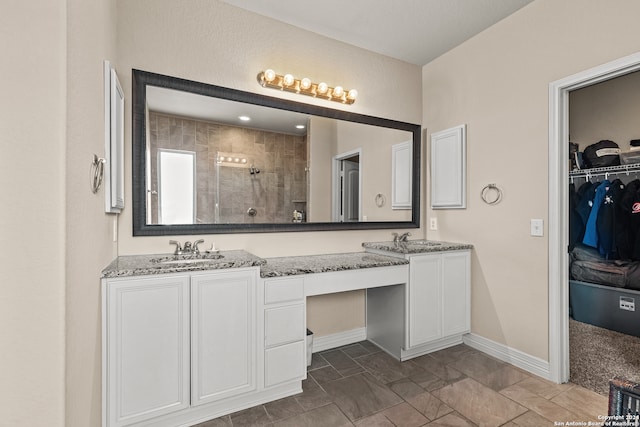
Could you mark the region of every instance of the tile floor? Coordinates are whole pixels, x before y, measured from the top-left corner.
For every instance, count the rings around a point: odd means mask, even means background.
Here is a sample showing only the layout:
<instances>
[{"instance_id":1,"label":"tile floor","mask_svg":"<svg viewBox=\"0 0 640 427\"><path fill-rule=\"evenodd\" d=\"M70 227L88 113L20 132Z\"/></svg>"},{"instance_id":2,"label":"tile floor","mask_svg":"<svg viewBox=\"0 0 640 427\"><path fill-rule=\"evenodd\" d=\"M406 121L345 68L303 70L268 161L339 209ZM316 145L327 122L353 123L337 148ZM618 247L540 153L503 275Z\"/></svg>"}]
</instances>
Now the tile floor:
<instances>
[{"instance_id":1,"label":"tile floor","mask_svg":"<svg viewBox=\"0 0 640 427\"><path fill-rule=\"evenodd\" d=\"M305 427L363 426L367 427L470 426L553 426L597 422L599 415L607 415L607 397L573 384L557 385L528 373L464 345L457 346L400 363L367 341L314 354L308 377L303 384L303 393L242 411L200 424L196 427L250 426Z\"/></svg>"}]
</instances>

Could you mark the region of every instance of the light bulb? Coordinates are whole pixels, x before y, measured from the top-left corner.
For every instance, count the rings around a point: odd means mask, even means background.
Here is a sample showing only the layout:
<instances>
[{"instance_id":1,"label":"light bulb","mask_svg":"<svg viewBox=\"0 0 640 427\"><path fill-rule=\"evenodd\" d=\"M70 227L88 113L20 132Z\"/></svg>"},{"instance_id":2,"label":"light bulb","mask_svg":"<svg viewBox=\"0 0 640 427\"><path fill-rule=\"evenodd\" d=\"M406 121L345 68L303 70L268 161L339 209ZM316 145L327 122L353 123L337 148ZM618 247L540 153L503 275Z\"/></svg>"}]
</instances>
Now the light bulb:
<instances>
[{"instance_id":1,"label":"light bulb","mask_svg":"<svg viewBox=\"0 0 640 427\"><path fill-rule=\"evenodd\" d=\"M333 96L337 98L341 98L344 94L344 89L340 86L336 86L333 91Z\"/></svg>"},{"instance_id":2,"label":"light bulb","mask_svg":"<svg viewBox=\"0 0 640 427\"><path fill-rule=\"evenodd\" d=\"M290 86L294 83L294 79L293 75L289 74L286 74L283 79L283 82L285 86Z\"/></svg>"},{"instance_id":3,"label":"light bulb","mask_svg":"<svg viewBox=\"0 0 640 427\"><path fill-rule=\"evenodd\" d=\"M271 82L276 79L276 74L274 70L270 69L268 69L264 71L264 78L267 82Z\"/></svg>"},{"instance_id":4,"label":"light bulb","mask_svg":"<svg viewBox=\"0 0 640 427\"><path fill-rule=\"evenodd\" d=\"M246 162L247 164L247 159L243 158L241 161L241 163L245 164Z\"/></svg>"},{"instance_id":5,"label":"light bulb","mask_svg":"<svg viewBox=\"0 0 640 427\"><path fill-rule=\"evenodd\" d=\"M318 84L317 89L318 93L323 94L325 94L328 90L328 85L324 82L322 82Z\"/></svg>"},{"instance_id":6,"label":"light bulb","mask_svg":"<svg viewBox=\"0 0 640 427\"><path fill-rule=\"evenodd\" d=\"M348 93L347 98L351 100L355 100L357 98L358 94L357 90L353 89L350 89Z\"/></svg>"},{"instance_id":7,"label":"light bulb","mask_svg":"<svg viewBox=\"0 0 640 427\"><path fill-rule=\"evenodd\" d=\"M239 158L235 158L234 160L237 164L240 160Z\"/></svg>"},{"instance_id":8,"label":"light bulb","mask_svg":"<svg viewBox=\"0 0 640 427\"><path fill-rule=\"evenodd\" d=\"M307 90L311 87L311 81L310 79L305 77L305 78L302 79L300 85L301 88Z\"/></svg>"}]
</instances>

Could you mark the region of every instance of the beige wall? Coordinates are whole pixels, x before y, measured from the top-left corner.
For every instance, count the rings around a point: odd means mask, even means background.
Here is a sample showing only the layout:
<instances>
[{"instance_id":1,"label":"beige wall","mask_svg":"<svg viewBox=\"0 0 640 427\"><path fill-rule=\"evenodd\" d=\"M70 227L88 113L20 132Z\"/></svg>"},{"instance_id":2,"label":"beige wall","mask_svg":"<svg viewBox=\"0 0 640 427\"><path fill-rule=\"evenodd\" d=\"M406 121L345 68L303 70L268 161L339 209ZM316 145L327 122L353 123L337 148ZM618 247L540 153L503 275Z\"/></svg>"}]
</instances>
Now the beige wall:
<instances>
[{"instance_id":1,"label":"beige wall","mask_svg":"<svg viewBox=\"0 0 640 427\"><path fill-rule=\"evenodd\" d=\"M65 159L66 21L64 0L50 0L35 2L9 0L3 3L0 18L0 75L2 79L2 101L0 105L0 178L3 200L0 218L0 337L0 426L64 426L64 364L65 344L64 321L65 270L65 181Z\"/></svg>"},{"instance_id":2,"label":"beige wall","mask_svg":"<svg viewBox=\"0 0 640 427\"><path fill-rule=\"evenodd\" d=\"M428 215L438 217L439 231L427 233L429 238L468 241L475 245L472 264L472 332L548 361L548 237L529 237L530 218L544 218L547 225L548 199L548 94L550 82L640 50L640 27L636 24L640 11L640 2L629 0L611 2L576 0L537 0L519 11L427 65L423 69L423 124L429 134L463 123L467 124L467 162L468 208L464 210L430 211ZM478 195L487 183L495 183L503 189L504 197L500 204L492 206L484 204Z\"/></svg>"},{"instance_id":3,"label":"beige wall","mask_svg":"<svg viewBox=\"0 0 640 427\"><path fill-rule=\"evenodd\" d=\"M82 0L67 0L68 31L67 74L67 106L66 177L66 252L67 256L66 317L66 427L100 426L101 417L101 345L100 272L118 253L112 238L114 216L104 213L104 187L96 195L89 190L89 168L94 153L104 157L104 124L103 59L109 59L121 76L123 72L118 66L115 48L115 1L103 0L87 2ZM130 102L130 95L126 94L126 102Z\"/></svg>"},{"instance_id":4,"label":"beige wall","mask_svg":"<svg viewBox=\"0 0 640 427\"><path fill-rule=\"evenodd\" d=\"M135 68L267 95L280 97L392 119L414 123L420 122L420 67L379 55L332 40L262 17L215 0L192 0L187 9L182 3L171 0L144 0L132 1L118 0L118 63L125 94L131 91L130 69ZM262 257L361 251L363 241L388 239L392 230L363 231L185 236L182 240L205 239L206 245L213 241L221 250L244 249ZM271 67L278 72L289 72L299 76L306 75L314 81L324 80L330 83L357 88L360 93L358 101L351 106L308 98L262 88L256 81L257 72ZM169 252L168 240L176 237L132 237L131 195L129 190L126 201L127 206L119 220L119 254ZM346 309L347 317L351 316L347 323L335 316L337 326L326 329L338 329L343 325L364 325L361 299L354 309ZM126 161L125 188L131 189L131 166L129 157ZM130 123L127 123L125 152L130 153ZM395 81L394 85L377 90L380 81ZM130 102L126 106L126 117L130 117ZM313 327L315 320L311 314L309 324Z\"/></svg>"},{"instance_id":5,"label":"beige wall","mask_svg":"<svg viewBox=\"0 0 640 427\"><path fill-rule=\"evenodd\" d=\"M628 151L631 139L640 139L640 128L637 124L640 120L640 72L636 72L571 92L569 96L570 113L569 117L570 141L580 144L580 150L603 139L615 141L623 151Z\"/></svg>"}]
</instances>

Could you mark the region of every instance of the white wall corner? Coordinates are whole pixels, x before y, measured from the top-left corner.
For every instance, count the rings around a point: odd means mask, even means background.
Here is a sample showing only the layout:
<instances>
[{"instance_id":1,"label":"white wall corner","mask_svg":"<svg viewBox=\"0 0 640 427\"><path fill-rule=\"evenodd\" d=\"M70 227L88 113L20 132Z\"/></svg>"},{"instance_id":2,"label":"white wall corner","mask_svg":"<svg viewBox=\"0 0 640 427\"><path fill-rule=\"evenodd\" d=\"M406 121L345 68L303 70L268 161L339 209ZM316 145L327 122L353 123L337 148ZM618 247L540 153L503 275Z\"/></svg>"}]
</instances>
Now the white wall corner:
<instances>
[{"instance_id":1,"label":"white wall corner","mask_svg":"<svg viewBox=\"0 0 640 427\"><path fill-rule=\"evenodd\" d=\"M526 371L548 380L551 380L549 362L528 354L521 351L493 341L472 333L463 336L463 341L466 345L483 352L500 360L511 364Z\"/></svg>"}]
</instances>

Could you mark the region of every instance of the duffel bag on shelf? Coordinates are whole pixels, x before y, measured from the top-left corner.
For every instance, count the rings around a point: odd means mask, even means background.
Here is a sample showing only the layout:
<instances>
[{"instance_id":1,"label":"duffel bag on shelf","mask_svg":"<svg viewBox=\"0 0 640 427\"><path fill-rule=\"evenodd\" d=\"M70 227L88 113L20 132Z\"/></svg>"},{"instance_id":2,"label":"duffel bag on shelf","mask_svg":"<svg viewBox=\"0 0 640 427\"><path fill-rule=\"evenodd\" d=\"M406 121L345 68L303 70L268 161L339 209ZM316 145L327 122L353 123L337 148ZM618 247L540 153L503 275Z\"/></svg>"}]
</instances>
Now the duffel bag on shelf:
<instances>
[{"instance_id":1,"label":"duffel bag on shelf","mask_svg":"<svg viewBox=\"0 0 640 427\"><path fill-rule=\"evenodd\" d=\"M608 140L602 140L585 148L583 152L583 161L588 168L597 168L602 167L615 166L620 164L620 148L615 142Z\"/></svg>"}]
</instances>

